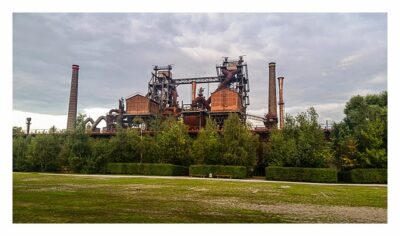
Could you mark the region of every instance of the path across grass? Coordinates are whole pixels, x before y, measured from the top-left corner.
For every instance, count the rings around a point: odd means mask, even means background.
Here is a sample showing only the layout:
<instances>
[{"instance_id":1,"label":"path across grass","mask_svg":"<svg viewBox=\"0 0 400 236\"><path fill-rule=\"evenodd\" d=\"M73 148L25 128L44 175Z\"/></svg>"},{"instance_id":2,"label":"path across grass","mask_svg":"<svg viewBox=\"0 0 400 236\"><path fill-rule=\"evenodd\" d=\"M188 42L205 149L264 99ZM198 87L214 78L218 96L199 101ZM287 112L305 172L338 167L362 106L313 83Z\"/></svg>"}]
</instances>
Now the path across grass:
<instances>
[{"instance_id":1,"label":"path across grass","mask_svg":"<svg viewBox=\"0 0 400 236\"><path fill-rule=\"evenodd\" d=\"M38 173L14 173L13 192L13 217L14 223L65 223L84 223L88 222L97 223L229 223L277 223L282 222L327 223L348 223L352 222L363 223L387 223L387 186L379 186L321 185L256 181L210 181L206 179L174 178L157 178L129 177L105 175L58 175Z\"/></svg>"}]
</instances>

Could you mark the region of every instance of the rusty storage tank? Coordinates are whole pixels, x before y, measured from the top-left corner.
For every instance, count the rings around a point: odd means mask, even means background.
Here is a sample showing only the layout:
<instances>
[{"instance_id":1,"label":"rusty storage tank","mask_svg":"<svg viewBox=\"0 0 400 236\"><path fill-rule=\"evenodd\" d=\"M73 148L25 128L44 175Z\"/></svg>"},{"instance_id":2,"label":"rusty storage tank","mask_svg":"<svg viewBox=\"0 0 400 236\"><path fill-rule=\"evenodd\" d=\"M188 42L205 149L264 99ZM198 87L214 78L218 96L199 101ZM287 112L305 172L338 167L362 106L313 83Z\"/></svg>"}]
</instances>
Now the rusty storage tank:
<instances>
[{"instance_id":1,"label":"rusty storage tank","mask_svg":"<svg viewBox=\"0 0 400 236\"><path fill-rule=\"evenodd\" d=\"M228 88L226 88L217 91L211 94L211 112L241 112L243 107L242 102L240 98L238 93Z\"/></svg>"},{"instance_id":2,"label":"rusty storage tank","mask_svg":"<svg viewBox=\"0 0 400 236\"><path fill-rule=\"evenodd\" d=\"M138 94L126 98L126 112L127 114L136 115L140 115L159 114L160 112L158 103L144 96Z\"/></svg>"},{"instance_id":3,"label":"rusty storage tank","mask_svg":"<svg viewBox=\"0 0 400 236\"><path fill-rule=\"evenodd\" d=\"M182 113L183 117L183 120L184 124L188 126L189 130L199 130L204 127L205 127L206 121L207 113L203 111L200 111L196 112L188 112Z\"/></svg>"}]
</instances>

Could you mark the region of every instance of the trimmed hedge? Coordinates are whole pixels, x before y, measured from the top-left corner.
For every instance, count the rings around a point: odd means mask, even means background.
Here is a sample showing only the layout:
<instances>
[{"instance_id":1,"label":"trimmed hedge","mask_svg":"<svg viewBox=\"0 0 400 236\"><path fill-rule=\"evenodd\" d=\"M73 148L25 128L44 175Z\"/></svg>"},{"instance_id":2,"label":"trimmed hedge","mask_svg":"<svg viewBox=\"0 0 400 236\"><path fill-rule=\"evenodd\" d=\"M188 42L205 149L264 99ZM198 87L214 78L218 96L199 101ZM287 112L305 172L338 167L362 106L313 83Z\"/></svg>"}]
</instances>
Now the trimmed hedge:
<instances>
[{"instance_id":1,"label":"trimmed hedge","mask_svg":"<svg viewBox=\"0 0 400 236\"><path fill-rule=\"evenodd\" d=\"M339 172L338 177L339 177L339 181L343 182L356 183L378 183L383 184L387 183L387 169L352 169L354 170L347 171L343 171Z\"/></svg>"},{"instance_id":2,"label":"trimmed hedge","mask_svg":"<svg viewBox=\"0 0 400 236\"><path fill-rule=\"evenodd\" d=\"M188 175L188 167L169 164L144 163L108 163L106 168L106 172L112 174L129 174L148 175L171 176L183 176Z\"/></svg>"},{"instance_id":3,"label":"trimmed hedge","mask_svg":"<svg viewBox=\"0 0 400 236\"><path fill-rule=\"evenodd\" d=\"M233 166L213 165L191 165L189 168L189 175L192 176L203 175L207 177L209 176L209 173L212 173L213 177L215 177L218 175L229 175L233 178L240 179L246 178L247 176L247 171L246 167L242 166Z\"/></svg>"},{"instance_id":4,"label":"trimmed hedge","mask_svg":"<svg viewBox=\"0 0 400 236\"><path fill-rule=\"evenodd\" d=\"M266 179L269 180L291 181L312 182L318 182L333 183L338 182L336 169L326 168L310 168L288 167L266 167L265 169L266 175Z\"/></svg>"}]
</instances>

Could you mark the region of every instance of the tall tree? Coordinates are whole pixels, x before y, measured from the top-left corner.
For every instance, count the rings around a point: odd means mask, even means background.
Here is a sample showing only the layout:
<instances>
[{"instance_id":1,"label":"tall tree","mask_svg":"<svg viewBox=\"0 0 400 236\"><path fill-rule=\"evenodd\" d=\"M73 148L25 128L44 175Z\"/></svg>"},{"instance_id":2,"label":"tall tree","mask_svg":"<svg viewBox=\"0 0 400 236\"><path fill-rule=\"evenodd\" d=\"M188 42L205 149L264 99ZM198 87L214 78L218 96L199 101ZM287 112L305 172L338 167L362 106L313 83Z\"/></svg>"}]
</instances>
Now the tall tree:
<instances>
[{"instance_id":1,"label":"tall tree","mask_svg":"<svg viewBox=\"0 0 400 236\"><path fill-rule=\"evenodd\" d=\"M241 122L237 114L232 113L227 118L224 123L223 129L222 148L222 163L228 165L241 165L246 166L249 171L252 171L257 161L257 149L258 137L250 131L249 127Z\"/></svg>"},{"instance_id":2,"label":"tall tree","mask_svg":"<svg viewBox=\"0 0 400 236\"><path fill-rule=\"evenodd\" d=\"M325 140L324 134L318 123L318 115L315 109L312 107L305 112L299 113L295 118L288 114L286 115L285 126L282 130L273 130L271 133L269 147L270 151L267 155L267 161L269 166L270 165L292 167L328 167L332 161L332 156L329 145Z\"/></svg>"},{"instance_id":3,"label":"tall tree","mask_svg":"<svg viewBox=\"0 0 400 236\"><path fill-rule=\"evenodd\" d=\"M364 96L357 95L351 98L347 103L344 110L345 117L342 122L334 125L333 134L333 147L335 152L335 156L340 168L345 169L349 169L358 167L365 168L387 168L387 92L385 91L378 94L372 94Z\"/></svg>"},{"instance_id":4,"label":"tall tree","mask_svg":"<svg viewBox=\"0 0 400 236\"><path fill-rule=\"evenodd\" d=\"M115 136L111 138L110 143L110 147L111 151L110 154L112 157L113 161L118 162L140 162L140 145L141 139L137 130L135 129L125 129L119 128Z\"/></svg>"},{"instance_id":5,"label":"tall tree","mask_svg":"<svg viewBox=\"0 0 400 236\"><path fill-rule=\"evenodd\" d=\"M190 165L192 162L190 149L191 145L191 140L188 134L188 129L186 125L172 118L170 118L162 123L161 128L162 132L157 135L156 140L157 138L160 153L159 158L159 162L164 163L168 163L180 165Z\"/></svg>"},{"instance_id":6,"label":"tall tree","mask_svg":"<svg viewBox=\"0 0 400 236\"><path fill-rule=\"evenodd\" d=\"M221 143L220 145L221 140L216 122L209 118L207 118L206 124L205 128L201 129L197 138L193 143L193 157L196 163L203 164L209 164L213 165L218 164L222 164L220 159L221 155Z\"/></svg>"}]
</instances>

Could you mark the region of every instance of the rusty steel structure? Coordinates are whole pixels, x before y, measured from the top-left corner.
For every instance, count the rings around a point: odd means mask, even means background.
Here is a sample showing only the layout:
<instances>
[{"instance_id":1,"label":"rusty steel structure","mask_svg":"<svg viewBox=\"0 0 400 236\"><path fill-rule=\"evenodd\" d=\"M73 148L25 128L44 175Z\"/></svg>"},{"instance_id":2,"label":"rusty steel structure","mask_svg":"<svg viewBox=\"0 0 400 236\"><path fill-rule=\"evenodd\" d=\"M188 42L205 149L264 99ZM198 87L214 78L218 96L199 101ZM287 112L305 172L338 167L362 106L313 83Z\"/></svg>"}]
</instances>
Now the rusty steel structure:
<instances>
[{"instance_id":1,"label":"rusty steel structure","mask_svg":"<svg viewBox=\"0 0 400 236\"><path fill-rule=\"evenodd\" d=\"M78 90L78 83L79 65L72 65L72 72L71 85L70 94L69 105L67 123L67 130L71 131L75 129L75 126L77 114L77 110Z\"/></svg>"},{"instance_id":2,"label":"rusty steel structure","mask_svg":"<svg viewBox=\"0 0 400 236\"><path fill-rule=\"evenodd\" d=\"M284 77L278 77L279 95L279 128L282 129L284 128L284 106L283 89L283 83Z\"/></svg>"},{"instance_id":3,"label":"rusty steel structure","mask_svg":"<svg viewBox=\"0 0 400 236\"><path fill-rule=\"evenodd\" d=\"M177 85L192 83L192 103L184 105L181 114L183 117L185 124L189 125L189 130L198 130L205 125L205 117L209 117L216 121L217 125L222 129L224 121L230 113L237 113L244 122L246 118L246 108L250 103L248 93L250 91L247 65L244 61L242 55L236 60L230 60L226 56L221 64L216 66L217 77L200 77L180 79L174 80ZM217 88L207 99L203 94L203 88L200 88L197 98L193 96L193 89L195 89L195 85L201 83L219 83Z\"/></svg>"},{"instance_id":4,"label":"rusty steel structure","mask_svg":"<svg viewBox=\"0 0 400 236\"><path fill-rule=\"evenodd\" d=\"M250 104L249 95L249 80L247 64L241 55L238 59L234 60L224 57L221 64L216 65L216 76L181 78L173 79L172 65L162 66L154 66L150 78L146 95L136 94L120 99L118 108L110 109L110 111L94 120L89 117L84 122L93 133L113 133L118 127L127 128L140 128L146 131L152 121L158 117L174 117L182 120L189 128L189 133L198 131L205 126L207 117L213 119L222 130L224 122L230 113L236 113L244 123L248 119L258 120L264 123L265 127L258 127L253 131L264 133L273 128L277 127L278 119L277 113L275 63L269 63L269 75L268 114L261 116L247 114L247 108ZM73 129L76 117L76 109L79 65L73 65L73 72L72 76L70 102L68 114L68 129ZM187 104L178 102L178 89L179 85L191 85L191 102ZM283 77L278 77L279 87L280 127L283 128ZM201 84L217 83L217 88L207 98L204 94L204 89ZM106 124L102 131L97 127L103 120Z\"/></svg>"}]
</instances>

